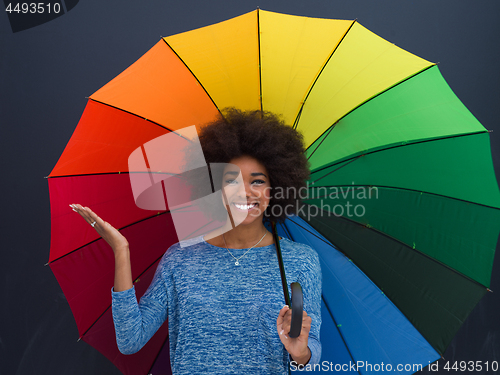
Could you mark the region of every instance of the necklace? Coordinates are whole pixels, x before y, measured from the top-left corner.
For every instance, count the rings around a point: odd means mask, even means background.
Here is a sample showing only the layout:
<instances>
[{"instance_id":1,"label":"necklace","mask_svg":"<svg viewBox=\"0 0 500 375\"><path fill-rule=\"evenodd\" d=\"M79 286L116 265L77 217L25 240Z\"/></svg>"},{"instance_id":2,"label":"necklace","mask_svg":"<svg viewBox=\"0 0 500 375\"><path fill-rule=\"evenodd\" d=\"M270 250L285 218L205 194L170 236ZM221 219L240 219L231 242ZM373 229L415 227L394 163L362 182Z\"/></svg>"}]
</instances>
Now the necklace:
<instances>
[{"instance_id":1,"label":"necklace","mask_svg":"<svg viewBox=\"0 0 500 375\"><path fill-rule=\"evenodd\" d=\"M251 247L241 256L237 258L230 252L227 246L225 239L224 234L222 234L225 246L230 255L235 259L235 265L238 266L240 265L239 260L245 256L248 252L256 246L263 240L267 233L267 230L262 237L256 244Z\"/></svg>"}]
</instances>

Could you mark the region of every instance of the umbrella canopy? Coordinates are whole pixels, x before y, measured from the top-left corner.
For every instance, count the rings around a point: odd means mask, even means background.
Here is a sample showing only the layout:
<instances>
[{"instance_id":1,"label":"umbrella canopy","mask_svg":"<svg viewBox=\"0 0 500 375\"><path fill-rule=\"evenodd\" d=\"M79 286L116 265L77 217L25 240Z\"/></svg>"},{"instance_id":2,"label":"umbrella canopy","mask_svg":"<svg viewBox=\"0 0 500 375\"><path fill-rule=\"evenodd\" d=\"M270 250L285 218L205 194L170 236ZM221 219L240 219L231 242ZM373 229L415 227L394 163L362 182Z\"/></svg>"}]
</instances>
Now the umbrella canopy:
<instances>
[{"instance_id":1,"label":"umbrella canopy","mask_svg":"<svg viewBox=\"0 0 500 375\"><path fill-rule=\"evenodd\" d=\"M48 180L51 200L52 239L49 263L70 304L82 339L101 351L125 374L147 374L157 357L169 363L166 323L140 352L129 357L118 353L110 311L114 255L95 231L69 209L68 203L84 203L123 232L130 244L133 276L139 297L144 293L165 250L178 240L169 210L142 210L136 206L130 183L128 158L137 148L156 138L193 125L200 126L214 119L223 107L276 112L304 135L312 174L299 216L290 218L279 229L281 235L311 245L319 254L323 270L322 359L331 368L358 362L358 373L378 372L382 363L398 373L411 373L439 358L470 311L487 291L500 223L500 195L491 160L488 132L454 95L435 65L404 50L377 36L355 21L306 18L257 10L217 24L164 38L120 75L91 95L77 128ZM150 371L158 375L159 366Z\"/></svg>"}]
</instances>

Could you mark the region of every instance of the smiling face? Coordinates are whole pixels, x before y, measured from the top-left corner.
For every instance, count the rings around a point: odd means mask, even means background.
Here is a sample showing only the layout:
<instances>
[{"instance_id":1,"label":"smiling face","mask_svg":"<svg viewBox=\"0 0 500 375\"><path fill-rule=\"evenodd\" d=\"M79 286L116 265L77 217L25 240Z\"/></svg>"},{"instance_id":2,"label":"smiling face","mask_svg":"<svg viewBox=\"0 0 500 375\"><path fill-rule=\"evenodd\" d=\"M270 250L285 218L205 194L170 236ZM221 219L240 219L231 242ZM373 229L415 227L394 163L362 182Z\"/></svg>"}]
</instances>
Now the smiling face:
<instances>
[{"instance_id":1,"label":"smiling face","mask_svg":"<svg viewBox=\"0 0 500 375\"><path fill-rule=\"evenodd\" d=\"M262 218L265 210L269 204L271 187L268 173L265 167L258 161L254 158L245 155L231 160L224 170L222 183L223 189L223 198L226 209L229 207L230 214L235 225L247 225L258 221L262 222Z\"/></svg>"}]
</instances>

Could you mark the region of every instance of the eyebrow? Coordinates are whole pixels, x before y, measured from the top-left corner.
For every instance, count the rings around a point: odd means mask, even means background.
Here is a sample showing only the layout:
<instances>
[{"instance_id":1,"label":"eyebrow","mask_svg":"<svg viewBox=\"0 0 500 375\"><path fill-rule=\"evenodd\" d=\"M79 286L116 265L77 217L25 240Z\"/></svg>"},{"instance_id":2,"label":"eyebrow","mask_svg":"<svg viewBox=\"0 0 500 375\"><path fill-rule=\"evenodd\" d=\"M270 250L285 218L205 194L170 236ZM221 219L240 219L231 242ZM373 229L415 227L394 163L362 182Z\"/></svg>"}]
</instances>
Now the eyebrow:
<instances>
[{"instance_id":1,"label":"eyebrow","mask_svg":"<svg viewBox=\"0 0 500 375\"><path fill-rule=\"evenodd\" d=\"M257 176L263 176L267 178L267 177L268 176L261 172L254 172L250 175L254 177ZM226 174L237 175L235 176L239 175L239 172L233 171L228 171L224 173L224 177Z\"/></svg>"},{"instance_id":2,"label":"eyebrow","mask_svg":"<svg viewBox=\"0 0 500 375\"><path fill-rule=\"evenodd\" d=\"M260 172L255 172L250 174L252 175L250 176L261 176L261 175L267 178L267 177L264 173Z\"/></svg>"}]
</instances>

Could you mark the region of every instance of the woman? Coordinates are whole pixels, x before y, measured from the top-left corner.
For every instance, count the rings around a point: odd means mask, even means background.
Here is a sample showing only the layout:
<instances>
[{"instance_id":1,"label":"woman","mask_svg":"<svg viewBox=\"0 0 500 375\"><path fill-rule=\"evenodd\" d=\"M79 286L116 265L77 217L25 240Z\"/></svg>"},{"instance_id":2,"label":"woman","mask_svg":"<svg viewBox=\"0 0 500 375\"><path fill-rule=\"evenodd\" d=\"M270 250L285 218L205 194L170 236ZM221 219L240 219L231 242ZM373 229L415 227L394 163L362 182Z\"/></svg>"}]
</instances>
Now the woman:
<instances>
[{"instance_id":1,"label":"woman","mask_svg":"<svg viewBox=\"0 0 500 375\"><path fill-rule=\"evenodd\" d=\"M151 285L138 304L132 280L128 242L119 232L86 207L72 205L73 209L83 216L111 246L115 255L115 281L112 293L112 307L118 346L121 352L129 355L139 350L168 318L171 367L173 374L287 374L289 361L295 366L320 363L321 347L319 340L321 291L321 273L317 253L308 246L279 238L288 282L298 281L302 286L304 297L304 308L301 335L296 338L289 338L291 311L284 303L279 269L273 237L264 224L264 220L282 221L297 208L298 193L305 185L309 172L300 134L269 113L260 111L248 112L229 109L217 121L202 128L198 137L207 163L228 163L222 173L222 199L230 218L222 228L204 236L171 246L160 261Z\"/></svg>"}]
</instances>

